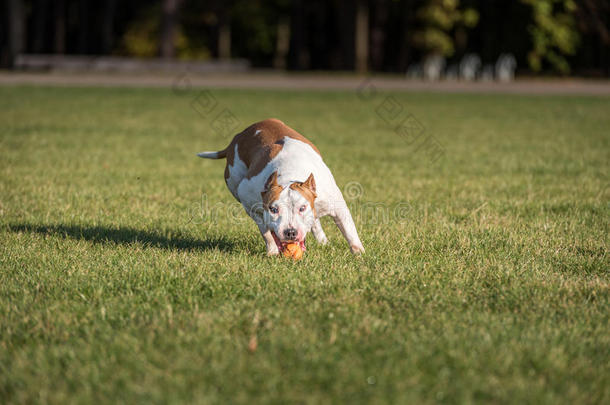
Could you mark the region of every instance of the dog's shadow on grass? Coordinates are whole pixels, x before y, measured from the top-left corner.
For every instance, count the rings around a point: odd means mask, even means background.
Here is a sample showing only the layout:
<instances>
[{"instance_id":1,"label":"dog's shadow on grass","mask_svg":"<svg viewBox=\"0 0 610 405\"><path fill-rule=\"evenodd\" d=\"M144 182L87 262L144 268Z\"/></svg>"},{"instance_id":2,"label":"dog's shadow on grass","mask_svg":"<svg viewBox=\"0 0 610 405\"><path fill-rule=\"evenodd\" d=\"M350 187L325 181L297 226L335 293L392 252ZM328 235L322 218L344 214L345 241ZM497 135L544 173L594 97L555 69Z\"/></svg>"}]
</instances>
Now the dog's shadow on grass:
<instances>
[{"instance_id":1,"label":"dog's shadow on grass","mask_svg":"<svg viewBox=\"0 0 610 405\"><path fill-rule=\"evenodd\" d=\"M125 227L88 226L57 224L51 225L18 224L10 224L9 229L14 232L36 233L46 235L53 235L78 240L85 240L100 244L125 244L140 243L145 246L173 250L209 250L232 251L235 243L223 237L216 237L201 239L181 236L173 237L167 237L155 232Z\"/></svg>"}]
</instances>

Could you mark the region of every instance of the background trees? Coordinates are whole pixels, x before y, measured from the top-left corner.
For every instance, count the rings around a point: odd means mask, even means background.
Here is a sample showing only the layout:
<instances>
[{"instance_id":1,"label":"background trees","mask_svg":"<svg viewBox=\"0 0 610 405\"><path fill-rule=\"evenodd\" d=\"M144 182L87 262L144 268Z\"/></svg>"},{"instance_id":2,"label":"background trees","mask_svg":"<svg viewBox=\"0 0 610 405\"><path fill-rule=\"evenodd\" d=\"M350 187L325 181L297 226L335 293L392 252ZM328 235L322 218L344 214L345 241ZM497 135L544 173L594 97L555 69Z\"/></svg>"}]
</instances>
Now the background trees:
<instances>
[{"instance_id":1,"label":"background trees","mask_svg":"<svg viewBox=\"0 0 610 405\"><path fill-rule=\"evenodd\" d=\"M463 49L467 46L466 30L477 25L479 17L479 13L473 8L460 8L460 4L459 0L428 0L416 12L416 16L420 24L420 28L415 31L413 35L413 41L415 46L427 53L434 54L439 54L445 56L451 56L455 53L456 47Z\"/></svg>"},{"instance_id":2,"label":"background trees","mask_svg":"<svg viewBox=\"0 0 610 405\"><path fill-rule=\"evenodd\" d=\"M533 19L528 27L532 41L532 48L528 54L528 61L531 68L536 71L541 71L543 61L548 61L552 67L563 73L568 73L570 69L566 56L575 54L579 39L579 35L575 27L575 21L576 3L571 0L520 0L532 8Z\"/></svg>"},{"instance_id":3,"label":"background trees","mask_svg":"<svg viewBox=\"0 0 610 405\"><path fill-rule=\"evenodd\" d=\"M199 59L218 58L247 58L255 66L306 70L311 69L404 72L410 64L420 61L427 55L439 54L457 61L467 53L478 53L484 63L492 63L501 53L510 52L516 56L520 68L535 72L610 76L610 4L605 0L279 0L210 0L205 2L193 0L133 0L126 2L111 0L9 0L1 7L0 62L9 67L15 55L21 53L46 53Z\"/></svg>"}]
</instances>

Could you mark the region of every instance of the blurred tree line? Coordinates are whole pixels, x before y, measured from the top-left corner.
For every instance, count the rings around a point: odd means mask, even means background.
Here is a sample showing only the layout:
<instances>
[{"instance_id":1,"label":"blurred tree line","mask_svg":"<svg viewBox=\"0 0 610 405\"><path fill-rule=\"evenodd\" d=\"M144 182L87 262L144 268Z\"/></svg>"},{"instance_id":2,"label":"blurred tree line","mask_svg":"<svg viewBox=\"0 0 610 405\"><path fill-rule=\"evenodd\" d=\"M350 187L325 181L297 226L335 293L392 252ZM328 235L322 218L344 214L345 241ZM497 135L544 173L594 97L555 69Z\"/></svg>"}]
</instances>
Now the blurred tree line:
<instances>
[{"instance_id":1,"label":"blurred tree line","mask_svg":"<svg viewBox=\"0 0 610 405\"><path fill-rule=\"evenodd\" d=\"M439 55L458 62L467 53L477 53L485 63L493 63L501 53L514 53L520 67L535 72L574 73L589 76L610 76L610 2L606 0L276 0L129 0L5 0L0 12L2 24L0 31L0 63L9 68L17 53L38 53L176 58L193 60L246 58L256 67L298 70L345 70L389 72L405 72L409 65L432 55Z\"/></svg>"}]
</instances>

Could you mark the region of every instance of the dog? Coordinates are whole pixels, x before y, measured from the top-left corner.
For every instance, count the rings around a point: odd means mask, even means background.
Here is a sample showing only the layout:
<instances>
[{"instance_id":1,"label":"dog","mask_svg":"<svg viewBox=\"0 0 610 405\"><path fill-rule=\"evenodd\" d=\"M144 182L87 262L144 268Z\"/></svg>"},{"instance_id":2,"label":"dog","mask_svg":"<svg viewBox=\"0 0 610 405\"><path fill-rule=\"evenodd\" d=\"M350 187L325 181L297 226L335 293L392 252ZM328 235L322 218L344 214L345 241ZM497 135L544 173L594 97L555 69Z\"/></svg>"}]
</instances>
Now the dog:
<instances>
[{"instance_id":1,"label":"dog","mask_svg":"<svg viewBox=\"0 0 610 405\"><path fill-rule=\"evenodd\" d=\"M265 242L268 255L276 255L282 252L288 243L297 243L305 251L305 238L310 229L319 243L326 244L328 241L320 222L321 217L330 215L349 244L351 252L357 255L365 251L359 237L351 214L335 181L331 172L324 162L318 149L313 143L278 119L268 119L253 124L235 136L229 145L221 151L198 153L198 157L212 159L227 159L224 175L226 184L231 193L242 205L247 213L256 223Z\"/></svg>"}]
</instances>

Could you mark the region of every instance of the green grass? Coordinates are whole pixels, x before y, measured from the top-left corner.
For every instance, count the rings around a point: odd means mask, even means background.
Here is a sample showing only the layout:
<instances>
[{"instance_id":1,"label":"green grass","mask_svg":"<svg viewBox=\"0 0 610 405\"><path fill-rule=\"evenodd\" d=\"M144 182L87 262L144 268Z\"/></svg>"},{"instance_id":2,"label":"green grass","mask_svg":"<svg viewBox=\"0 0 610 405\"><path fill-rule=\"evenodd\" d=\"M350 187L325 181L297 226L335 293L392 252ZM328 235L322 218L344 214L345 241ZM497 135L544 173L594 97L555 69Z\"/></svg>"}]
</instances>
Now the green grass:
<instances>
[{"instance_id":1,"label":"green grass","mask_svg":"<svg viewBox=\"0 0 610 405\"><path fill-rule=\"evenodd\" d=\"M306 257L299 263L268 257L256 228L235 203L223 182L223 162L197 159L195 152L225 147L231 137L214 132L210 120L190 108L197 91L177 95L168 90L0 87L0 403L93 403L98 402L231 403L608 403L610 399L609 218L610 98L392 93L396 101L442 144L445 154L435 162L396 133L374 112L386 95L364 100L354 92L212 90L220 108L227 108L245 125L267 117L277 117L315 141L341 188L355 180L365 193L350 202L367 253L354 259L332 221L322 221L331 243L322 247L309 239Z\"/></svg>"}]
</instances>

